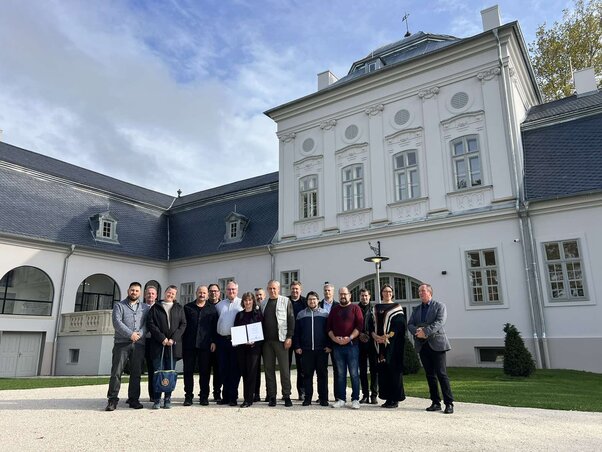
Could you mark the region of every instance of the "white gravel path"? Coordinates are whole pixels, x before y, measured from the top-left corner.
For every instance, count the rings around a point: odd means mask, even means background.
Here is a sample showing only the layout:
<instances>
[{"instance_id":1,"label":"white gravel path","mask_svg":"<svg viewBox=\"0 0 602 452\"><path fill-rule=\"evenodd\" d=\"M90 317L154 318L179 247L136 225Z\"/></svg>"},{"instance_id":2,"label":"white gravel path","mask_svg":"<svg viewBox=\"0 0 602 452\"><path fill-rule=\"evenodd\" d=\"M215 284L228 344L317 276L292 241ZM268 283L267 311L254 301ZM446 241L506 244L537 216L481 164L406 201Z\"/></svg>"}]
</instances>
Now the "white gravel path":
<instances>
[{"instance_id":1,"label":"white gravel path","mask_svg":"<svg viewBox=\"0 0 602 452\"><path fill-rule=\"evenodd\" d=\"M455 415L424 412L430 401L410 397L396 410L383 409L376 405L363 405L359 411L316 406L304 407L298 402L291 408L285 408L280 401L278 407L270 408L264 402L245 409L214 405L182 407L183 391L181 379L173 398L174 406L171 410L151 410L149 401L143 400L145 410L133 410L126 407L127 389L122 387L120 404L115 412L105 412L107 386L89 386L62 388L0 391L0 451L72 451L153 450L281 451L350 450L379 451L424 450L447 451L501 451L512 450L535 451L602 451L602 413L572 412L523 408L513 408L457 402Z\"/></svg>"}]
</instances>

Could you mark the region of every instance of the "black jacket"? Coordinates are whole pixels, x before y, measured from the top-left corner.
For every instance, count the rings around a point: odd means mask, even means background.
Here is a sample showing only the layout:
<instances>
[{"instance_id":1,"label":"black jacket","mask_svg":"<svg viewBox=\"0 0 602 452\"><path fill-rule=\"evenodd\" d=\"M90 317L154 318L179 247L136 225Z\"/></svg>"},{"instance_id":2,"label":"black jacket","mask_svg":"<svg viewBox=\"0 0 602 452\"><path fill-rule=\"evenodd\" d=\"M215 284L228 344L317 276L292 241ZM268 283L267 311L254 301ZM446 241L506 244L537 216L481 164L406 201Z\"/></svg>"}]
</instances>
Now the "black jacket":
<instances>
[{"instance_id":1,"label":"black jacket","mask_svg":"<svg viewBox=\"0 0 602 452\"><path fill-rule=\"evenodd\" d=\"M183 307L175 301L169 313L170 317L170 324L168 327L167 314L160 301L156 302L149 311L147 322L148 329L151 333L150 348L150 353L152 357L160 356L163 348L162 342L166 339L171 339L175 342L173 350L175 359L180 359L182 356L182 340L186 325L186 319Z\"/></svg>"},{"instance_id":2,"label":"black jacket","mask_svg":"<svg viewBox=\"0 0 602 452\"><path fill-rule=\"evenodd\" d=\"M218 314L214 305L207 301L203 308L199 308L194 300L184 306L184 311L186 319L186 327L183 338L183 350L191 350L197 348L201 350L210 350L210 345L216 342L216 334Z\"/></svg>"}]
</instances>

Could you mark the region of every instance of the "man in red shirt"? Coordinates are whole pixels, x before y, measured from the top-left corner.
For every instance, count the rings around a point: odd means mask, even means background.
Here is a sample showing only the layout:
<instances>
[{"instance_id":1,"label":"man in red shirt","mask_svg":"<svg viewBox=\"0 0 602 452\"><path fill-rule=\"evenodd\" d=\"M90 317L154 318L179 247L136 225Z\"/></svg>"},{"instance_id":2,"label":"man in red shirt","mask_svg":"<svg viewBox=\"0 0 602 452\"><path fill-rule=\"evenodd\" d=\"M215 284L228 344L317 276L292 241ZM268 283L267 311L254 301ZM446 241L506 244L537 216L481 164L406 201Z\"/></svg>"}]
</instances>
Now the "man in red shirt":
<instances>
[{"instance_id":1,"label":"man in red shirt","mask_svg":"<svg viewBox=\"0 0 602 452\"><path fill-rule=\"evenodd\" d=\"M337 377L335 383L335 395L337 400L331 407L340 408L346 405L346 391L347 369L349 369L352 385L352 409L360 409L359 398L359 389L360 385L359 372L359 358L358 337L363 328L364 321L362 312L358 305L351 303L350 293L347 287L340 287L339 292L339 303L333 306L330 312L327 323L328 334L334 345L333 350L334 363L337 369Z\"/></svg>"}]
</instances>

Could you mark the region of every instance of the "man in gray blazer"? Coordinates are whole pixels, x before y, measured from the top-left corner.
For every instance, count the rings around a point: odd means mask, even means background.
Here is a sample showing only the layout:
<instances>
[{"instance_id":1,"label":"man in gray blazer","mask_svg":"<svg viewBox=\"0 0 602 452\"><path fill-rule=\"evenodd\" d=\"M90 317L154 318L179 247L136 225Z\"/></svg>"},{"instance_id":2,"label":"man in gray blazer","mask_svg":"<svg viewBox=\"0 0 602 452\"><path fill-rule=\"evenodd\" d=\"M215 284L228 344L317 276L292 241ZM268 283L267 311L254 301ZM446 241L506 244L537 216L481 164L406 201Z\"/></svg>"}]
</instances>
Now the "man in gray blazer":
<instances>
[{"instance_id":1,"label":"man in gray blazer","mask_svg":"<svg viewBox=\"0 0 602 452\"><path fill-rule=\"evenodd\" d=\"M425 371L432 403L425 411L441 411L441 399L438 388L437 381L441 387L445 407L444 414L450 414L454 413L453 397L446 369L446 353L451 347L443 327L447 319L446 306L432 298L433 290L429 284L424 284L419 287L419 294L422 304L414 309L408 324L408 329L415 338L415 347L420 356L421 361Z\"/></svg>"}]
</instances>

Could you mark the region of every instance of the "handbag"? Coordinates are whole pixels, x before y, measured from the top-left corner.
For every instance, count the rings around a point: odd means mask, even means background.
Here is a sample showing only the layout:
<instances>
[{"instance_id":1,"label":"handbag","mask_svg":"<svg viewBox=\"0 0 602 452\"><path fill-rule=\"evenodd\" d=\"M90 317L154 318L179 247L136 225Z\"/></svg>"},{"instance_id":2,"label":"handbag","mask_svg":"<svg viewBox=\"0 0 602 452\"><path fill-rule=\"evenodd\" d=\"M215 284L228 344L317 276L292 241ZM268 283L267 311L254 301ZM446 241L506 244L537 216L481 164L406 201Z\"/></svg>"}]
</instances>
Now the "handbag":
<instances>
[{"instance_id":1,"label":"handbag","mask_svg":"<svg viewBox=\"0 0 602 452\"><path fill-rule=\"evenodd\" d=\"M164 346L162 350L161 357L161 361L160 368L154 372L153 381L154 391L157 395L163 392L167 393L171 393L175 389L177 381L177 372L174 368L173 355L173 348L169 347L170 351L171 363L170 367L174 370L164 370L163 367L164 367L163 363L164 353L166 346Z\"/></svg>"}]
</instances>

